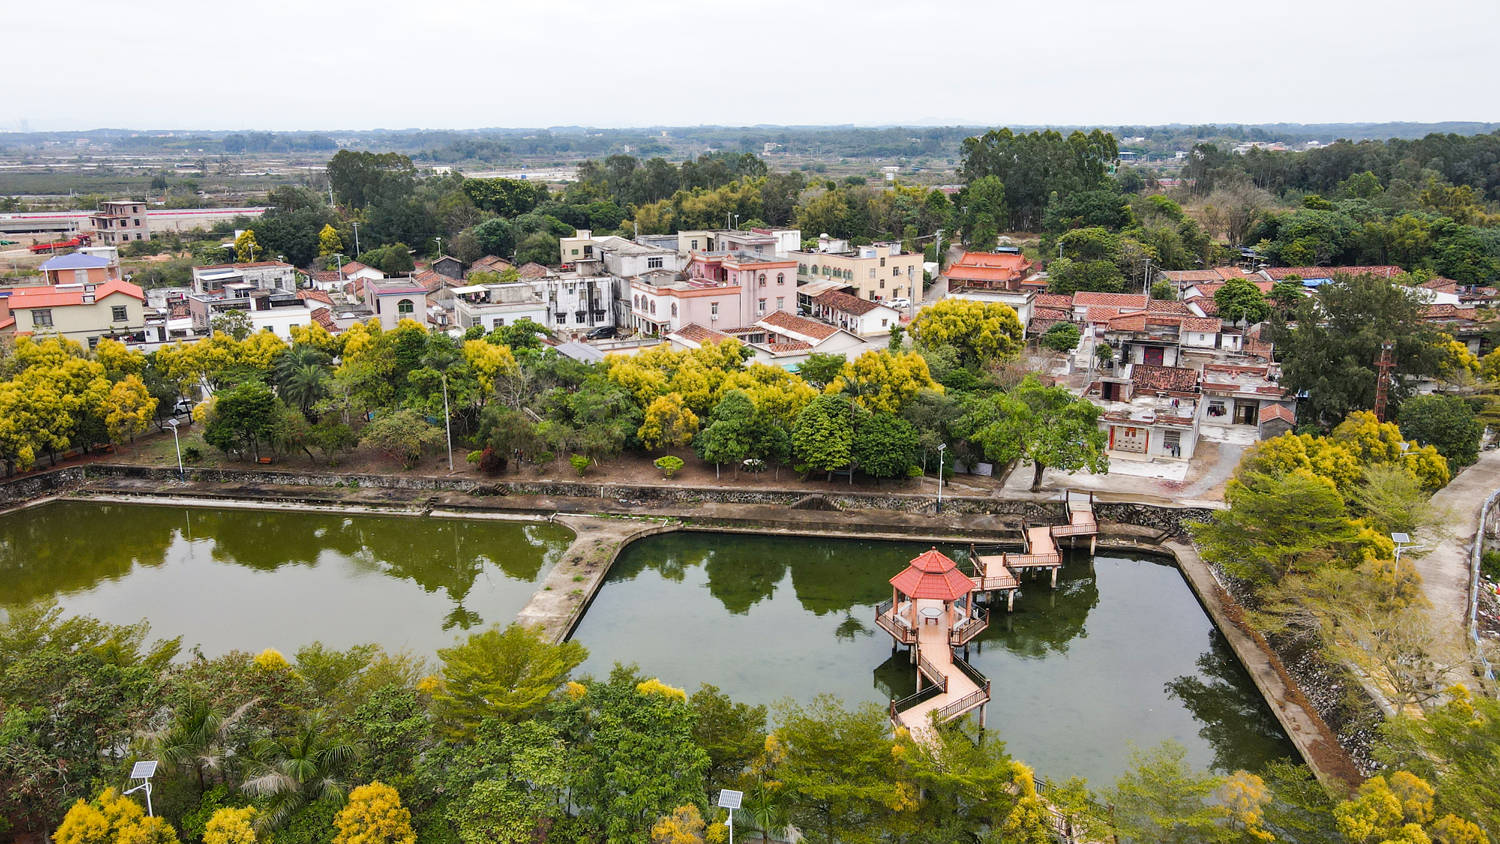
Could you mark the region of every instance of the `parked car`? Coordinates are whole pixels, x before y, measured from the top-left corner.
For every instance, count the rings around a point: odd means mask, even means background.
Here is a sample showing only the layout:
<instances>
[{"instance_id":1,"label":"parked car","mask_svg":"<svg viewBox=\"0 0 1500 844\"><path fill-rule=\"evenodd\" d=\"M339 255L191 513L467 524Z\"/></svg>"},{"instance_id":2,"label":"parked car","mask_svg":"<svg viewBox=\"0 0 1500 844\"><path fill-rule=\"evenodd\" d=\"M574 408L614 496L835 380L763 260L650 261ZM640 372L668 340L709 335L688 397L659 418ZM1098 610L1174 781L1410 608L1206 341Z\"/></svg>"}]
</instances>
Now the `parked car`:
<instances>
[{"instance_id":1,"label":"parked car","mask_svg":"<svg viewBox=\"0 0 1500 844\"><path fill-rule=\"evenodd\" d=\"M589 331L585 336L586 339L591 340L611 339L617 336L616 328L612 326L600 326Z\"/></svg>"},{"instance_id":2,"label":"parked car","mask_svg":"<svg viewBox=\"0 0 1500 844\"><path fill-rule=\"evenodd\" d=\"M889 300L885 304L890 307L898 309L903 309L908 308L912 305L909 299L903 297Z\"/></svg>"},{"instance_id":3,"label":"parked car","mask_svg":"<svg viewBox=\"0 0 1500 844\"><path fill-rule=\"evenodd\" d=\"M184 398L178 400L174 406L174 414L190 414L196 403L189 399Z\"/></svg>"}]
</instances>

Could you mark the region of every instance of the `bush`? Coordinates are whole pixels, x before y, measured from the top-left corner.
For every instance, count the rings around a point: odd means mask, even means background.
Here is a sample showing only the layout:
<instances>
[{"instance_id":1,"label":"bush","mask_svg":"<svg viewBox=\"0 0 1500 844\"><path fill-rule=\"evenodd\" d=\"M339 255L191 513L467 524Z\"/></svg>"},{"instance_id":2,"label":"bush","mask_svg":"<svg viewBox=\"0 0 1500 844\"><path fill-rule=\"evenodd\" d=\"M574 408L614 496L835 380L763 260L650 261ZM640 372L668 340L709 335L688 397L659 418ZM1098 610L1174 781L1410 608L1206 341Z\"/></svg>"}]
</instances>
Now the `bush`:
<instances>
[{"instance_id":1,"label":"bush","mask_svg":"<svg viewBox=\"0 0 1500 844\"><path fill-rule=\"evenodd\" d=\"M479 470L489 475L496 475L505 470L508 464L507 459L499 454L492 448L486 447L481 453L478 463Z\"/></svg>"},{"instance_id":2,"label":"bush","mask_svg":"<svg viewBox=\"0 0 1500 844\"><path fill-rule=\"evenodd\" d=\"M574 454L569 457L569 462L580 477L584 476L591 462L589 458L581 455Z\"/></svg>"},{"instance_id":3,"label":"bush","mask_svg":"<svg viewBox=\"0 0 1500 844\"><path fill-rule=\"evenodd\" d=\"M1062 322L1053 325L1040 337L1040 344L1047 349L1066 354L1076 348L1081 337L1081 332L1077 326L1066 322Z\"/></svg>"},{"instance_id":4,"label":"bush","mask_svg":"<svg viewBox=\"0 0 1500 844\"><path fill-rule=\"evenodd\" d=\"M1432 445L1455 468L1472 464L1477 458L1484 427L1468 403L1459 397L1428 395L1409 399L1400 407L1398 423L1402 436L1424 445Z\"/></svg>"},{"instance_id":5,"label":"bush","mask_svg":"<svg viewBox=\"0 0 1500 844\"><path fill-rule=\"evenodd\" d=\"M654 461L654 465L663 473L664 478L670 479L677 472L683 467L684 463L680 458L670 455L666 455Z\"/></svg>"},{"instance_id":6,"label":"bush","mask_svg":"<svg viewBox=\"0 0 1500 844\"><path fill-rule=\"evenodd\" d=\"M195 463L202 460L203 456L201 450L196 446L190 445L182 448L182 457L185 462L191 462Z\"/></svg>"},{"instance_id":7,"label":"bush","mask_svg":"<svg viewBox=\"0 0 1500 844\"><path fill-rule=\"evenodd\" d=\"M1490 550L1483 553L1481 559L1481 570L1485 577L1493 581L1500 581L1500 550Z\"/></svg>"}]
</instances>

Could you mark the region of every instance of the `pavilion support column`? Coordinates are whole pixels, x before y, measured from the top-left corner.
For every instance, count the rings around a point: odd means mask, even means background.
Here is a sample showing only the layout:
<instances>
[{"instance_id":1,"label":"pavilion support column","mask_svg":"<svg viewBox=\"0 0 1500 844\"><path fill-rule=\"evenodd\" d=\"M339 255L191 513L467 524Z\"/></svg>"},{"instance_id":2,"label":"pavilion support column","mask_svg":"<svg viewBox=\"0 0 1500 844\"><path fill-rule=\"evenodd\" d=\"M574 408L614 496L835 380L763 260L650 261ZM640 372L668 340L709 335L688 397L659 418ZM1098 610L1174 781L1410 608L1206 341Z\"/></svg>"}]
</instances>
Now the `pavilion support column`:
<instances>
[{"instance_id":1,"label":"pavilion support column","mask_svg":"<svg viewBox=\"0 0 1500 844\"><path fill-rule=\"evenodd\" d=\"M979 712L979 725L983 730L986 725L986 717L987 703L981 705Z\"/></svg>"},{"instance_id":2,"label":"pavilion support column","mask_svg":"<svg viewBox=\"0 0 1500 844\"><path fill-rule=\"evenodd\" d=\"M1013 611L1014 599L1016 590L1013 589L1008 592L1007 601L1007 612Z\"/></svg>"},{"instance_id":3,"label":"pavilion support column","mask_svg":"<svg viewBox=\"0 0 1500 844\"><path fill-rule=\"evenodd\" d=\"M1051 577L1051 588L1055 590L1057 587L1058 574L1060 566L1052 568Z\"/></svg>"},{"instance_id":4,"label":"pavilion support column","mask_svg":"<svg viewBox=\"0 0 1500 844\"><path fill-rule=\"evenodd\" d=\"M1097 535L1090 535L1090 553L1092 556L1095 552Z\"/></svg>"}]
</instances>

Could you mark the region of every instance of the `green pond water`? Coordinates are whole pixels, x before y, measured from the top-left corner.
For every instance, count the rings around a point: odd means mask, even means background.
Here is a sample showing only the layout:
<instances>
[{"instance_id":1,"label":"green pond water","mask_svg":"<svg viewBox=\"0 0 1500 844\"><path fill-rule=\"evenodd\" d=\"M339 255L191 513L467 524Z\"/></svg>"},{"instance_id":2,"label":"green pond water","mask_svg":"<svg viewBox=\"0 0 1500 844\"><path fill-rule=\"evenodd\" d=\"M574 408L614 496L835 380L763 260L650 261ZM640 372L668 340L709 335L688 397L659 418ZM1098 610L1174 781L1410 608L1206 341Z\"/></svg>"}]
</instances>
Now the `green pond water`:
<instances>
[{"instance_id":1,"label":"green pond water","mask_svg":"<svg viewBox=\"0 0 1500 844\"><path fill-rule=\"evenodd\" d=\"M987 723L992 735L1005 741L1011 753L1053 779L1081 775L1100 785L1111 782L1127 767L1132 747L1149 748L1169 738L1186 746L1190 763L1223 771L1257 767L1272 759L1297 756L1279 725L1173 565L1147 557L1071 554L1055 593L1043 579L1026 585L1010 615L997 605L989 629L970 645L970 663L994 682ZM737 699L769 704L788 697L804 702L825 691L851 702L885 703L915 691L914 668L873 620L873 606L891 597L888 581L927 545L680 532L642 539L624 551L573 635L591 651L582 671L603 676L615 662L636 662L644 672L690 690L708 681ZM958 548L939 546L949 556L961 556Z\"/></svg>"},{"instance_id":2,"label":"green pond water","mask_svg":"<svg viewBox=\"0 0 1500 844\"><path fill-rule=\"evenodd\" d=\"M315 640L341 648L369 641L429 658L469 628L510 623L573 537L563 526L497 521L349 515L276 510L218 509L82 502L56 502L0 516L0 606L52 598L68 614L85 614L118 624L149 620L154 637L182 636L184 650L196 645L207 655L274 647L288 654Z\"/></svg>"}]
</instances>

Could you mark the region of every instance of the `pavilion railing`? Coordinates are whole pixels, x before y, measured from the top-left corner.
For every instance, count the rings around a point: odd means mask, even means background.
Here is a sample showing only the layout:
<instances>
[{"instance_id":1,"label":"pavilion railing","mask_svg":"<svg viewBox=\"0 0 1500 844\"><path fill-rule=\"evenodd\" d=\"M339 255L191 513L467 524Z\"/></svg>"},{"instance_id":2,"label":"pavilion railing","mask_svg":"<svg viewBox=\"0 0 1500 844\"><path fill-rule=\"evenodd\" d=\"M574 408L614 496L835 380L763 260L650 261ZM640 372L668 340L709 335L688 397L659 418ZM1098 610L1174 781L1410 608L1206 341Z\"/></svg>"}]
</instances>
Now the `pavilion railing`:
<instances>
[{"instance_id":1,"label":"pavilion railing","mask_svg":"<svg viewBox=\"0 0 1500 844\"><path fill-rule=\"evenodd\" d=\"M918 652L918 670L922 673L934 684L940 687L946 693L948 682L947 675L942 671L924 655Z\"/></svg>"}]
</instances>

